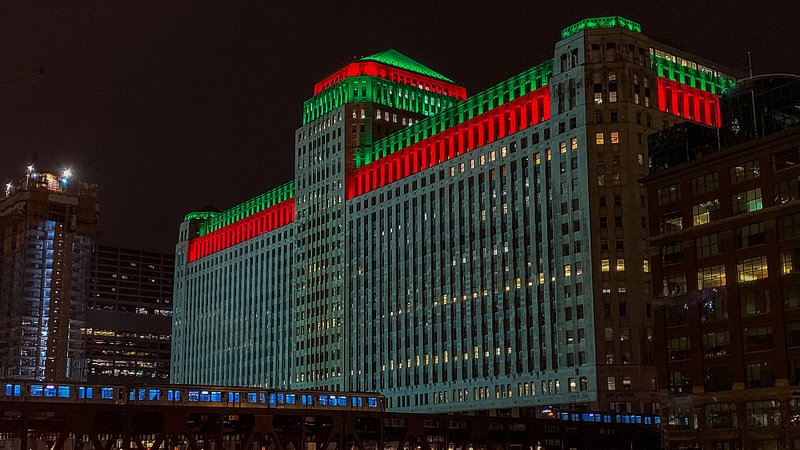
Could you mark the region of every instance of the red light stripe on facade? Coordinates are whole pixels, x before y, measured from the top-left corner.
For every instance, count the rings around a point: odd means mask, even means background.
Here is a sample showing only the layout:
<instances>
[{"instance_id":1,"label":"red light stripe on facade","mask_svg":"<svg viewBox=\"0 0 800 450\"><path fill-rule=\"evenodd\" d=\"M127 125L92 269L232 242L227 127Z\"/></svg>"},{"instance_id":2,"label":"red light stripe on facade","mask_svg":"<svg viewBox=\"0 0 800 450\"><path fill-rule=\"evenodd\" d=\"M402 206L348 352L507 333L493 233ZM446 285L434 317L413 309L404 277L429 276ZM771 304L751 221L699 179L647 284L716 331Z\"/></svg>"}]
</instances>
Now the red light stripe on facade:
<instances>
[{"instance_id":1,"label":"red light stripe on facade","mask_svg":"<svg viewBox=\"0 0 800 450\"><path fill-rule=\"evenodd\" d=\"M419 88L426 89L461 100L465 100L467 96L465 88L457 85L382 64L372 61L351 63L314 85L314 96L346 78L357 76L371 76L378 77Z\"/></svg>"},{"instance_id":2,"label":"red light stripe on facade","mask_svg":"<svg viewBox=\"0 0 800 450\"><path fill-rule=\"evenodd\" d=\"M369 164L354 170L347 178L347 198L351 199L431 167L549 119L550 115L550 95L549 86L544 86L523 96L393 153Z\"/></svg>"},{"instance_id":3,"label":"red light stripe on facade","mask_svg":"<svg viewBox=\"0 0 800 450\"><path fill-rule=\"evenodd\" d=\"M188 241L187 262L193 262L217 252L236 245L260 235L276 229L293 222L295 218L295 208L294 199L290 198L266 209L195 239Z\"/></svg>"},{"instance_id":4,"label":"red light stripe on facade","mask_svg":"<svg viewBox=\"0 0 800 450\"><path fill-rule=\"evenodd\" d=\"M658 77L658 107L660 111L684 118L692 121L719 128L721 127L721 116L719 96L715 94L696 88L662 77Z\"/></svg>"}]
</instances>

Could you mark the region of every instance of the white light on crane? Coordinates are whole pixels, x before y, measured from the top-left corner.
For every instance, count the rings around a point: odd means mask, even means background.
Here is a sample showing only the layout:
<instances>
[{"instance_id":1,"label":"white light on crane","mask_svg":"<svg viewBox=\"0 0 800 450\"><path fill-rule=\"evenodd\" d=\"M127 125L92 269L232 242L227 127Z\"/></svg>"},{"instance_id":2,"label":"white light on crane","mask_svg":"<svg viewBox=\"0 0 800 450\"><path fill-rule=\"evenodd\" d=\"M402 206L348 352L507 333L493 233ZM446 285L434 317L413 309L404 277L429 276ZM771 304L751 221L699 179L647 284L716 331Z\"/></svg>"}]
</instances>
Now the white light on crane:
<instances>
[{"instance_id":1,"label":"white light on crane","mask_svg":"<svg viewBox=\"0 0 800 450\"><path fill-rule=\"evenodd\" d=\"M71 168L66 168L68 169L64 169L62 173L62 178L67 179L68 179L72 176L72 172Z\"/></svg>"}]
</instances>

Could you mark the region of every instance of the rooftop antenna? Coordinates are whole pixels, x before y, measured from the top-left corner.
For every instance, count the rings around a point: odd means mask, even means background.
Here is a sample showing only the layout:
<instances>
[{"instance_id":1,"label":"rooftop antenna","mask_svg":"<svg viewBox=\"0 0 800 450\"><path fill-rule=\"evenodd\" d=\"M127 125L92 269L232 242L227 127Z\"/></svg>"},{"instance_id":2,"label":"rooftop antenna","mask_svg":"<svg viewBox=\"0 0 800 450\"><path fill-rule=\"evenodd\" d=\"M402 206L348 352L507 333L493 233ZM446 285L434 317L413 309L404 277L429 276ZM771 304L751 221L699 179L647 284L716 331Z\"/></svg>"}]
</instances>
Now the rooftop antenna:
<instances>
[{"instance_id":1,"label":"rooftop antenna","mask_svg":"<svg viewBox=\"0 0 800 450\"><path fill-rule=\"evenodd\" d=\"M753 69L752 65L751 52L749 51L747 51L747 67L749 71L749 77L752 78L753 76Z\"/></svg>"}]
</instances>

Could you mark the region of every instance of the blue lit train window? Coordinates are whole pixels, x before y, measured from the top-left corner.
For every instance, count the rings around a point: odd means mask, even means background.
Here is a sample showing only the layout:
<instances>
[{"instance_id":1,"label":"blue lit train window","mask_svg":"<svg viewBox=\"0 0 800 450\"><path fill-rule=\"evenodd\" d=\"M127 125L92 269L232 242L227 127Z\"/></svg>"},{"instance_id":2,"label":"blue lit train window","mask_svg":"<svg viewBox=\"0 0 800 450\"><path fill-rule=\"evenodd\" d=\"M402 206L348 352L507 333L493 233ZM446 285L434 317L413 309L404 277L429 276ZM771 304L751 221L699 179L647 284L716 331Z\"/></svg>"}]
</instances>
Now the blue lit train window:
<instances>
[{"instance_id":1,"label":"blue lit train window","mask_svg":"<svg viewBox=\"0 0 800 450\"><path fill-rule=\"evenodd\" d=\"M591 415L587 413L583 413L585 414L582 414L581 420L587 422L591 421Z\"/></svg>"},{"instance_id":2,"label":"blue lit train window","mask_svg":"<svg viewBox=\"0 0 800 450\"><path fill-rule=\"evenodd\" d=\"M654 419L654 423L657 424L661 424L661 421L660 416L655 416Z\"/></svg>"},{"instance_id":3,"label":"blue lit train window","mask_svg":"<svg viewBox=\"0 0 800 450\"><path fill-rule=\"evenodd\" d=\"M250 403L256 403L258 402L257 393L252 392L248 392L250 393L247 393L247 402Z\"/></svg>"},{"instance_id":4,"label":"blue lit train window","mask_svg":"<svg viewBox=\"0 0 800 450\"><path fill-rule=\"evenodd\" d=\"M282 393L278 393L277 396L277 403L279 404L283 404L284 402L284 394Z\"/></svg>"},{"instance_id":5,"label":"blue lit train window","mask_svg":"<svg viewBox=\"0 0 800 450\"><path fill-rule=\"evenodd\" d=\"M357 405L357 399L356 397L352 397L351 400L351 405L352 407L356 407Z\"/></svg>"},{"instance_id":6,"label":"blue lit train window","mask_svg":"<svg viewBox=\"0 0 800 450\"><path fill-rule=\"evenodd\" d=\"M240 401L240 393L238 392L237 391L234 395L234 401L237 403L241 402Z\"/></svg>"},{"instance_id":7,"label":"blue lit train window","mask_svg":"<svg viewBox=\"0 0 800 450\"><path fill-rule=\"evenodd\" d=\"M637 424L641 424L642 422L642 416L638 415L636 415L635 418L636 418L636 422Z\"/></svg>"},{"instance_id":8,"label":"blue lit train window","mask_svg":"<svg viewBox=\"0 0 800 450\"><path fill-rule=\"evenodd\" d=\"M296 402L296 395L294 394L286 394L286 403L292 405L294 405Z\"/></svg>"},{"instance_id":9,"label":"blue lit train window","mask_svg":"<svg viewBox=\"0 0 800 450\"><path fill-rule=\"evenodd\" d=\"M212 391L211 394L210 398L212 402L221 402L222 397L222 393L218 391Z\"/></svg>"},{"instance_id":10,"label":"blue lit train window","mask_svg":"<svg viewBox=\"0 0 800 450\"><path fill-rule=\"evenodd\" d=\"M12 396L13 390L13 385L11 384L6 384L6 396Z\"/></svg>"},{"instance_id":11,"label":"blue lit train window","mask_svg":"<svg viewBox=\"0 0 800 450\"><path fill-rule=\"evenodd\" d=\"M305 394L301 394L301 402L303 405L307 405L308 403L308 396Z\"/></svg>"},{"instance_id":12,"label":"blue lit train window","mask_svg":"<svg viewBox=\"0 0 800 450\"><path fill-rule=\"evenodd\" d=\"M84 387L79 387L78 390L78 398L81 399L85 398L85 392L86 388Z\"/></svg>"},{"instance_id":13,"label":"blue lit train window","mask_svg":"<svg viewBox=\"0 0 800 450\"><path fill-rule=\"evenodd\" d=\"M161 396L161 390L159 389L149 389L148 392L148 400L151 401L156 401L160 400Z\"/></svg>"},{"instance_id":14,"label":"blue lit train window","mask_svg":"<svg viewBox=\"0 0 800 450\"><path fill-rule=\"evenodd\" d=\"M174 401L174 391L172 390L168 390L167 393L167 400L170 401Z\"/></svg>"},{"instance_id":15,"label":"blue lit train window","mask_svg":"<svg viewBox=\"0 0 800 450\"><path fill-rule=\"evenodd\" d=\"M603 422L606 423L611 423L611 415L609 415L605 414L607 415L603 415Z\"/></svg>"},{"instance_id":16,"label":"blue lit train window","mask_svg":"<svg viewBox=\"0 0 800 450\"><path fill-rule=\"evenodd\" d=\"M320 396L319 397L319 405L323 406L327 406L327 396L322 395Z\"/></svg>"},{"instance_id":17,"label":"blue lit train window","mask_svg":"<svg viewBox=\"0 0 800 450\"><path fill-rule=\"evenodd\" d=\"M44 391L45 397L56 397L57 393L56 392L56 387L52 385L46 385Z\"/></svg>"},{"instance_id":18,"label":"blue lit train window","mask_svg":"<svg viewBox=\"0 0 800 450\"><path fill-rule=\"evenodd\" d=\"M270 407L275 407L276 403L276 394L274 393L270 393L269 396L269 403Z\"/></svg>"},{"instance_id":19,"label":"blue lit train window","mask_svg":"<svg viewBox=\"0 0 800 450\"><path fill-rule=\"evenodd\" d=\"M267 403L266 402L266 393L262 392L260 393L259 394L259 400L261 404Z\"/></svg>"},{"instance_id":20,"label":"blue lit train window","mask_svg":"<svg viewBox=\"0 0 800 450\"><path fill-rule=\"evenodd\" d=\"M129 400L131 401L135 400L135 390L133 389L132 388L129 392Z\"/></svg>"},{"instance_id":21,"label":"blue lit train window","mask_svg":"<svg viewBox=\"0 0 800 450\"><path fill-rule=\"evenodd\" d=\"M43 394L43 386L41 385L31 385L31 396L36 397L41 397Z\"/></svg>"},{"instance_id":22,"label":"blue lit train window","mask_svg":"<svg viewBox=\"0 0 800 450\"><path fill-rule=\"evenodd\" d=\"M21 396L21 385L17 384L15 384L14 387L14 396L17 397Z\"/></svg>"},{"instance_id":23,"label":"blue lit train window","mask_svg":"<svg viewBox=\"0 0 800 450\"><path fill-rule=\"evenodd\" d=\"M338 399L338 405L346 407L347 406L346 397L344 396L339 396Z\"/></svg>"},{"instance_id":24,"label":"blue lit train window","mask_svg":"<svg viewBox=\"0 0 800 450\"><path fill-rule=\"evenodd\" d=\"M200 394L200 401L203 402L209 402L211 399L211 395L209 391L201 391Z\"/></svg>"},{"instance_id":25,"label":"blue lit train window","mask_svg":"<svg viewBox=\"0 0 800 450\"><path fill-rule=\"evenodd\" d=\"M233 392L228 392L227 395L227 402L232 403L230 402L234 402L233 397L234 397Z\"/></svg>"},{"instance_id":26,"label":"blue lit train window","mask_svg":"<svg viewBox=\"0 0 800 450\"><path fill-rule=\"evenodd\" d=\"M114 399L113 388L109 387L104 387L102 388L101 389L101 397L104 399Z\"/></svg>"},{"instance_id":27,"label":"blue lit train window","mask_svg":"<svg viewBox=\"0 0 800 450\"><path fill-rule=\"evenodd\" d=\"M196 402L199 401L199 391L194 390L190 390L188 394L188 401L192 402Z\"/></svg>"},{"instance_id":28,"label":"blue lit train window","mask_svg":"<svg viewBox=\"0 0 800 450\"><path fill-rule=\"evenodd\" d=\"M377 406L377 398L373 397L370 397L368 400L368 406L371 408L376 408Z\"/></svg>"},{"instance_id":29,"label":"blue lit train window","mask_svg":"<svg viewBox=\"0 0 800 450\"><path fill-rule=\"evenodd\" d=\"M331 406L337 406L337 400L336 396L332 395L331 394L328 398L328 404Z\"/></svg>"},{"instance_id":30,"label":"blue lit train window","mask_svg":"<svg viewBox=\"0 0 800 450\"><path fill-rule=\"evenodd\" d=\"M145 399L145 390L144 388L140 388L139 390L138 388L138 400L140 401L144 401Z\"/></svg>"},{"instance_id":31,"label":"blue lit train window","mask_svg":"<svg viewBox=\"0 0 800 450\"><path fill-rule=\"evenodd\" d=\"M651 417L647 416L645 416L644 419L644 423L647 424L651 424Z\"/></svg>"},{"instance_id":32,"label":"blue lit train window","mask_svg":"<svg viewBox=\"0 0 800 450\"><path fill-rule=\"evenodd\" d=\"M573 421L580 421L580 415L577 413L573 413L571 419Z\"/></svg>"}]
</instances>

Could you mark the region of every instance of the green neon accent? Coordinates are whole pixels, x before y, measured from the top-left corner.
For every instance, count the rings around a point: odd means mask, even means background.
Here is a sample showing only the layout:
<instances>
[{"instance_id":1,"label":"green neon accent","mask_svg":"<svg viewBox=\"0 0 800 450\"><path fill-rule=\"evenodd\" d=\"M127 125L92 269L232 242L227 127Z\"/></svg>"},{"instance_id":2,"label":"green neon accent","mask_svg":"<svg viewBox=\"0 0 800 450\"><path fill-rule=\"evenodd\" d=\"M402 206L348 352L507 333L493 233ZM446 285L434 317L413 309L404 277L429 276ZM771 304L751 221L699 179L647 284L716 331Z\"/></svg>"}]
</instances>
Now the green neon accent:
<instances>
[{"instance_id":1,"label":"green neon accent","mask_svg":"<svg viewBox=\"0 0 800 450\"><path fill-rule=\"evenodd\" d=\"M303 108L303 121L304 125L347 103L362 102L371 102L427 116L435 115L454 105L460 101L450 96L387 80L382 78L369 76L360 76L347 78L325 90L305 102Z\"/></svg>"},{"instance_id":2,"label":"green neon accent","mask_svg":"<svg viewBox=\"0 0 800 450\"><path fill-rule=\"evenodd\" d=\"M199 235L201 236L231 224L293 197L294 193L294 180L284 184L262 194L237 205L221 213L217 213L199 226Z\"/></svg>"},{"instance_id":3,"label":"green neon accent","mask_svg":"<svg viewBox=\"0 0 800 450\"><path fill-rule=\"evenodd\" d=\"M390 135L368 146L357 149L355 156L355 167L359 168L420 141L508 102L531 92L548 84L552 75L553 65L553 60L548 60L471 97L438 114L419 121L411 126Z\"/></svg>"},{"instance_id":4,"label":"green neon accent","mask_svg":"<svg viewBox=\"0 0 800 450\"><path fill-rule=\"evenodd\" d=\"M185 216L184 221L188 221L197 219L202 220L207 220L219 214L218 212L208 211L199 211L197 212L190 212Z\"/></svg>"},{"instance_id":5,"label":"green neon accent","mask_svg":"<svg viewBox=\"0 0 800 450\"><path fill-rule=\"evenodd\" d=\"M610 28L619 26L635 32L641 33L642 29L640 24L631 20L618 16L610 16L606 17L588 18L564 28L561 33L561 38L563 39L583 30L589 29Z\"/></svg>"},{"instance_id":6,"label":"green neon accent","mask_svg":"<svg viewBox=\"0 0 800 450\"><path fill-rule=\"evenodd\" d=\"M453 83L452 80L422 64L393 49L390 49L379 53L362 58L361 61L373 61L420 74L429 77Z\"/></svg>"},{"instance_id":7,"label":"green neon accent","mask_svg":"<svg viewBox=\"0 0 800 450\"><path fill-rule=\"evenodd\" d=\"M651 68L657 72L658 76L664 77L677 82L715 94L720 95L735 87L736 82L734 77L727 75L715 70L711 73L707 71L703 71L668 60L651 53L650 56Z\"/></svg>"}]
</instances>

